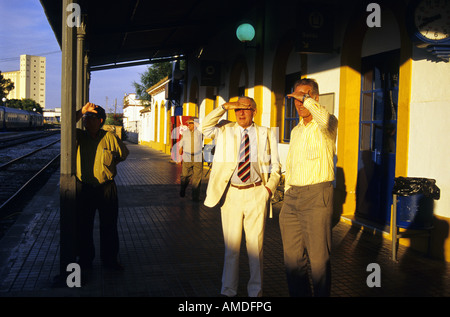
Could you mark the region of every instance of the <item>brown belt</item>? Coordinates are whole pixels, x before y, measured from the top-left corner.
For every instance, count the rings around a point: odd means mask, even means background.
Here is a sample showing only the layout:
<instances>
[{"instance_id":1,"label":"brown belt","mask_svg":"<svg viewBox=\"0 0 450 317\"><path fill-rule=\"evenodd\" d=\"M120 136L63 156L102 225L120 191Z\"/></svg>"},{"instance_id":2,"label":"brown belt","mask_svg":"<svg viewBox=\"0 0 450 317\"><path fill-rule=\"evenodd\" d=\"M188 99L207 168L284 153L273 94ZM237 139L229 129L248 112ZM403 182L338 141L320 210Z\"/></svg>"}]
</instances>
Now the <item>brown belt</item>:
<instances>
[{"instance_id":1,"label":"brown belt","mask_svg":"<svg viewBox=\"0 0 450 317\"><path fill-rule=\"evenodd\" d=\"M262 184L262 181L261 181L247 185L237 185L231 184L231 186L239 189L246 189L259 186Z\"/></svg>"}]
</instances>

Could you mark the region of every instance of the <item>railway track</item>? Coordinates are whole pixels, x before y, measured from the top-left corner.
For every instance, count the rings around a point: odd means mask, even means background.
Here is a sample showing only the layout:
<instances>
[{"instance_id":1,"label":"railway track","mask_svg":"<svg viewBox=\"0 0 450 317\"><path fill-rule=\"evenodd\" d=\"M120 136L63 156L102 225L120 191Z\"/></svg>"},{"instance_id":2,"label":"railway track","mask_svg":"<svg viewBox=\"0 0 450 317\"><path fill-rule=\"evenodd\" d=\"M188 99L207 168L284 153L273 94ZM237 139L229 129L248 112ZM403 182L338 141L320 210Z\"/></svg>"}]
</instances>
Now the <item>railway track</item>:
<instances>
[{"instance_id":1,"label":"railway track","mask_svg":"<svg viewBox=\"0 0 450 317\"><path fill-rule=\"evenodd\" d=\"M47 140L45 145L33 149L31 145L27 151L21 150L19 154L5 162L0 162L0 238L6 229L5 229L18 215L23 207L24 197L32 195L40 186L40 182L49 169L55 170L59 163L60 151L60 138Z\"/></svg>"},{"instance_id":2,"label":"railway track","mask_svg":"<svg viewBox=\"0 0 450 317\"><path fill-rule=\"evenodd\" d=\"M47 137L55 134L59 134L61 132L58 130L44 130L46 131L24 132L14 132L6 134L0 136L0 149L3 149L15 146L26 142L31 141L38 139Z\"/></svg>"}]
</instances>

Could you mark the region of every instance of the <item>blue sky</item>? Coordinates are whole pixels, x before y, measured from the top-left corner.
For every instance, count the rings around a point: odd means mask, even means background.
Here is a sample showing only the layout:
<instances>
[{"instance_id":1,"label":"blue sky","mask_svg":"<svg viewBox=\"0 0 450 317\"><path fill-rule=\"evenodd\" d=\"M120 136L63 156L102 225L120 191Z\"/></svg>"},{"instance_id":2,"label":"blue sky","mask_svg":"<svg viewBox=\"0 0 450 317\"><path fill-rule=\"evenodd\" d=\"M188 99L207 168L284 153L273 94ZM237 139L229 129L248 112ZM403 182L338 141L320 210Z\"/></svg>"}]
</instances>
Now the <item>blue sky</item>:
<instances>
[{"instance_id":1,"label":"blue sky","mask_svg":"<svg viewBox=\"0 0 450 317\"><path fill-rule=\"evenodd\" d=\"M61 51L39 0L0 0L0 71L5 72L19 70L19 59L22 54L46 56L46 108L50 109L61 106ZM135 67L123 68L115 70L96 71L91 73L90 96L90 101L113 110L115 99L117 99L117 110L121 113L123 102L123 95L134 92L133 81L140 82L140 74L146 71L147 66L139 66Z\"/></svg>"}]
</instances>

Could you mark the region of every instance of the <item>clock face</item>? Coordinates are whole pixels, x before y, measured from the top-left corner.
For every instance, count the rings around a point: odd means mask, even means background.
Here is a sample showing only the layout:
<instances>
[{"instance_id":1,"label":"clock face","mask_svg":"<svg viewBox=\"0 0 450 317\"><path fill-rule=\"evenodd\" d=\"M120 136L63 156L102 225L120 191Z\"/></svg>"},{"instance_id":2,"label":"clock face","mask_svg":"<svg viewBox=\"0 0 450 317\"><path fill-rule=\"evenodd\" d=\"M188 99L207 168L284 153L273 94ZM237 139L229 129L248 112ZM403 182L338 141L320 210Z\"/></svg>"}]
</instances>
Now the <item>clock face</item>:
<instances>
[{"instance_id":1,"label":"clock face","mask_svg":"<svg viewBox=\"0 0 450 317\"><path fill-rule=\"evenodd\" d=\"M450 38L450 0L421 0L415 9L414 22L417 29L424 38L435 41L442 41Z\"/></svg>"}]
</instances>

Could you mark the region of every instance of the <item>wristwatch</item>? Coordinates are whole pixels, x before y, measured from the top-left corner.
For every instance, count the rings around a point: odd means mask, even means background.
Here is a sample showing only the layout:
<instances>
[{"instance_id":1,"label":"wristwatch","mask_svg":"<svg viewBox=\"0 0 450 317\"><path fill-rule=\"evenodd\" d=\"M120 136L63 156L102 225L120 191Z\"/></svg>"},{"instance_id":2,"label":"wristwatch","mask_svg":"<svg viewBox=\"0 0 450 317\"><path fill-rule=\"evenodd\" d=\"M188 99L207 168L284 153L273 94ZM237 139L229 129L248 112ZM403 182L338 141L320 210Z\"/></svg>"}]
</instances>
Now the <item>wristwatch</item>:
<instances>
[{"instance_id":1,"label":"wristwatch","mask_svg":"<svg viewBox=\"0 0 450 317\"><path fill-rule=\"evenodd\" d=\"M308 95L307 93L303 95L302 104L304 102L306 98L311 98L309 94Z\"/></svg>"}]
</instances>

